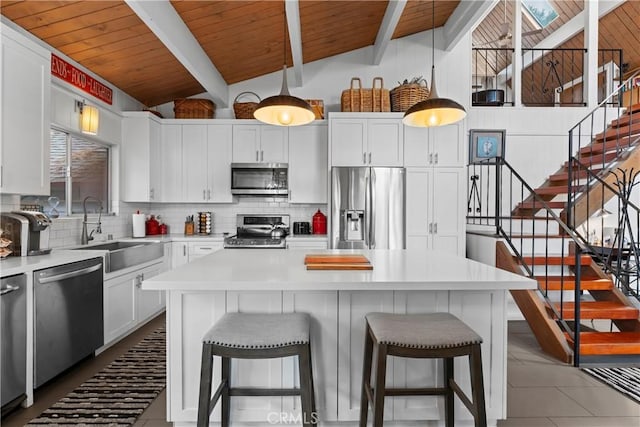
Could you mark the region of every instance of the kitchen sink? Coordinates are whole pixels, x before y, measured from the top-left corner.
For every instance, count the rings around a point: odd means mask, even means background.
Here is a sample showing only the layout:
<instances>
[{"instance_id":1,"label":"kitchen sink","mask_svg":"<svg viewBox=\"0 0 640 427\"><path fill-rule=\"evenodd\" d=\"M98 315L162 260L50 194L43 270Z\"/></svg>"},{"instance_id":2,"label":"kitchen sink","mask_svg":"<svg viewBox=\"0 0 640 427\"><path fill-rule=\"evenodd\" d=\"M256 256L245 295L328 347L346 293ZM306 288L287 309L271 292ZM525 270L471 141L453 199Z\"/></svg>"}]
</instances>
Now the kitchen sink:
<instances>
[{"instance_id":1,"label":"kitchen sink","mask_svg":"<svg viewBox=\"0 0 640 427\"><path fill-rule=\"evenodd\" d=\"M104 262L105 274L130 267L163 257L164 253L163 243L157 242L135 242L115 241L106 243L74 248L76 250L94 250L107 251L104 258Z\"/></svg>"}]
</instances>

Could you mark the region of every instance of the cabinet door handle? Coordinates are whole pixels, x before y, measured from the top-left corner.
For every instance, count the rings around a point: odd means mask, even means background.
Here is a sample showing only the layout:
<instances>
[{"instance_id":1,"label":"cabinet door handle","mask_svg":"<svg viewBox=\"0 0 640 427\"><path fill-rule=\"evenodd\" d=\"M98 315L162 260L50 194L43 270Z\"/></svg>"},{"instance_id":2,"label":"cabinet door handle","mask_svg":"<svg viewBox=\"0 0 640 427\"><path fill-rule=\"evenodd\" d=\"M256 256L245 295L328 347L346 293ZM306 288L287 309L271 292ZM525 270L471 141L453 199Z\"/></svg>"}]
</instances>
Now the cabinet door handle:
<instances>
[{"instance_id":1,"label":"cabinet door handle","mask_svg":"<svg viewBox=\"0 0 640 427\"><path fill-rule=\"evenodd\" d=\"M363 164L366 164L366 152L363 152Z\"/></svg>"},{"instance_id":2,"label":"cabinet door handle","mask_svg":"<svg viewBox=\"0 0 640 427\"><path fill-rule=\"evenodd\" d=\"M434 230L433 233L436 234L437 234L437 223L434 223L433 230Z\"/></svg>"},{"instance_id":3,"label":"cabinet door handle","mask_svg":"<svg viewBox=\"0 0 640 427\"><path fill-rule=\"evenodd\" d=\"M210 200L211 198L211 190L209 189L207 189L207 200Z\"/></svg>"},{"instance_id":4,"label":"cabinet door handle","mask_svg":"<svg viewBox=\"0 0 640 427\"><path fill-rule=\"evenodd\" d=\"M372 156L371 152L369 152L368 156L369 160L369 164L371 164Z\"/></svg>"},{"instance_id":5,"label":"cabinet door handle","mask_svg":"<svg viewBox=\"0 0 640 427\"><path fill-rule=\"evenodd\" d=\"M429 223L429 234L432 234L433 232L433 223Z\"/></svg>"},{"instance_id":6,"label":"cabinet door handle","mask_svg":"<svg viewBox=\"0 0 640 427\"><path fill-rule=\"evenodd\" d=\"M259 152L260 151L256 150L256 162L260 161L259 160Z\"/></svg>"},{"instance_id":7,"label":"cabinet door handle","mask_svg":"<svg viewBox=\"0 0 640 427\"><path fill-rule=\"evenodd\" d=\"M435 164L438 164L438 153L436 153L435 156Z\"/></svg>"},{"instance_id":8,"label":"cabinet door handle","mask_svg":"<svg viewBox=\"0 0 640 427\"><path fill-rule=\"evenodd\" d=\"M206 200L206 191L207 190L203 189L203 200Z\"/></svg>"},{"instance_id":9,"label":"cabinet door handle","mask_svg":"<svg viewBox=\"0 0 640 427\"><path fill-rule=\"evenodd\" d=\"M186 249L186 245L183 245L183 256L186 256L187 254Z\"/></svg>"},{"instance_id":10,"label":"cabinet door handle","mask_svg":"<svg viewBox=\"0 0 640 427\"><path fill-rule=\"evenodd\" d=\"M264 161L263 149L262 151L261 149L260 154L260 161Z\"/></svg>"},{"instance_id":11,"label":"cabinet door handle","mask_svg":"<svg viewBox=\"0 0 640 427\"><path fill-rule=\"evenodd\" d=\"M433 164L433 154L429 154L429 164Z\"/></svg>"},{"instance_id":12,"label":"cabinet door handle","mask_svg":"<svg viewBox=\"0 0 640 427\"><path fill-rule=\"evenodd\" d=\"M150 188L150 199L153 200L154 198L154 189L152 188Z\"/></svg>"}]
</instances>

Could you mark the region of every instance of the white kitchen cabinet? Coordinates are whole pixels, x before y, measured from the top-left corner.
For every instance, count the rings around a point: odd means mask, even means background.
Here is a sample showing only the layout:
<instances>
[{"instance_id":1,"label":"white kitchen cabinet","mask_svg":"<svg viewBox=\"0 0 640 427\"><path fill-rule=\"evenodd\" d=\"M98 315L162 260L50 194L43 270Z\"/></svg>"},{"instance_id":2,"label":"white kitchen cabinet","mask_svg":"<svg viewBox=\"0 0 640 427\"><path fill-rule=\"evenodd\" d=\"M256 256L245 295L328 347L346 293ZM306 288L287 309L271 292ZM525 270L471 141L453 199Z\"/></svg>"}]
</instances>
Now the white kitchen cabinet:
<instances>
[{"instance_id":1,"label":"white kitchen cabinet","mask_svg":"<svg viewBox=\"0 0 640 427\"><path fill-rule=\"evenodd\" d=\"M219 250L223 249L223 241L211 241L209 242L189 242L188 245L189 262L193 261L193 260L210 254Z\"/></svg>"},{"instance_id":2,"label":"white kitchen cabinet","mask_svg":"<svg viewBox=\"0 0 640 427\"><path fill-rule=\"evenodd\" d=\"M161 157L162 153L160 141L161 137L161 127L160 123L153 114L144 112L125 112L122 124L121 165L122 163L121 184L122 200L129 202L154 202L163 201L161 179L162 173L161 169L162 163Z\"/></svg>"},{"instance_id":3,"label":"white kitchen cabinet","mask_svg":"<svg viewBox=\"0 0 640 427\"><path fill-rule=\"evenodd\" d=\"M465 256L465 238L464 221L466 210L464 195L464 177L466 176L464 168L407 168L406 181L406 227L407 249L426 248L442 250L462 256Z\"/></svg>"},{"instance_id":4,"label":"white kitchen cabinet","mask_svg":"<svg viewBox=\"0 0 640 427\"><path fill-rule=\"evenodd\" d=\"M142 280L150 278L160 273L163 267L163 262L158 262L134 271L130 271L116 277L107 278L104 282L104 342L108 345L125 335L139 324L163 309L165 304L164 291L144 291L139 288Z\"/></svg>"},{"instance_id":5,"label":"white kitchen cabinet","mask_svg":"<svg viewBox=\"0 0 640 427\"><path fill-rule=\"evenodd\" d=\"M224 124L226 125L208 125L207 130L207 156L208 160L207 179L207 190L208 202L221 203L229 203L233 202L233 197L231 193L231 172L232 150L232 125Z\"/></svg>"},{"instance_id":6,"label":"white kitchen cabinet","mask_svg":"<svg viewBox=\"0 0 640 427\"><path fill-rule=\"evenodd\" d=\"M182 141L182 125L163 124L161 128L160 146L158 150L160 160L160 172L154 175L159 175L157 189L154 193L156 196L153 201L172 202L181 201L183 196L182 189L182 184L183 180L182 173L183 146Z\"/></svg>"},{"instance_id":7,"label":"white kitchen cabinet","mask_svg":"<svg viewBox=\"0 0 640 427\"><path fill-rule=\"evenodd\" d=\"M348 117L330 117L329 130L330 134L331 160L331 166L403 166L404 156L403 134L404 130L400 117L396 118L362 118L358 116L354 118Z\"/></svg>"},{"instance_id":8,"label":"white kitchen cabinet","mask_svg":"<svg viewBox=\"0 0 640 427\"><path fill-rule=\"evenodd\" d=\"M171 268L173 269L185 264L189 263L189 259L188 242L172 242L171 257Z\"/></svg>"},{"instance_id":9,"label":"white kitchen cabinet","mask_svg":"<svg viewBox=\"0 0 640 427\"><path fill-rule=\"evenodd\" d=\"M355 421L359 419L362 373L364 337L365 333L365 315L370 312L393 312L393 291L369 291L365 292L339 291L338 296L338 357L338 376L340 380L338 384L338 419L342 421ZM394 358L389 358L387 364L387 373L386 380L387 384L393 384L393 372ZM392 399L388 398L385 401L385 420L391 419L393 414Z\"/></svg>"},{"instance_id":10,"label":"white kitchen cabinet","mask_svg":"<svg viewBox=\"0 0 640 427\"><path fill-rule=\"evenodd\" d=\"M0 61L1 65L1 109L0 113L1 127L0 133L2 142L0 149L0 191L5 194L50 195L49 165L50 161L50 134L51 84L50 53L5 25L1 25Z\"/></svg>"},{"instance_id":11,"label":"white kitchen cabinet","mask_svg":"<svg viewBox=\"0 0 640 427\"><path fill-rule=\"evenodd\" d=\"M321 238L305 237L295 236L293 237L286 237L286 243L287 249L316 249L320 250L328 248L328 243L327 238Z\"/></svg>"},{"instance_id":12,"label":"white kitchen cabinet","mask_svg":"<svg viewBox=\"0 0 640 427\"><path fill-rule=\"evenodd\" d=\"M337 369L337 351L338 345L336 332L338 327L338 293L334 291L311 291L307 292L282 292L283 312L297 312L308 313L311 317L310 333L311 339L311 355L313 367L316 410L320 421L336 421L338 416L337 401L338 379L336 375ZM299 370L294 358L285 358L283 364L283 388L299 387ZM283 402L282 412L301 416L300 397L284 397Z\"/></svg>"},{"instance_id":13,"label":"white kitchen cabinet","mask_svg":"<svg viewBox=\"0 0 640 427\"><path fill-rule=\"evenodd\" d=\"M328 183L327 178L328 165L327 161L328 153L327 124L310 124L305 126L293 127L289 129L289 167L288 171L289 191L289 203L327 204Z\"/></svg>"},{"instance_id":14,"label":"white kitchen cabinet","mask_svg":"<svg viewBox=\"0 0 640 427\"><path fill-rule=\"evenodd\" d=\"M238 124L233 126L233 142L232 159L234 163L288 163L288 142L289 138L288 129L285 127L257 124Z\"/></svg>"},{"instance_id":15,"label":"white kitchen cabinet","mask_svg":"<svg viewBox=\"0 0 640 427\"><path fill-rule=\"evenodd\" d=\"M143 280L149 279L161 273L163 268L163 264L157 264L146 268L137 275L135 279L135 293L134 297L136 308L136 323L144 322L165 308L165 292L156 290L142 290L141 285Z\"/></svg>"},{"instance_id":16,"label":"white kitchen cabinet","mask_svg":"<svg viewBox=\"0 0 640 427\"><path fill-rule=\"evenodd\" d=\"M404 144L405 166L410 167L416 166L417 167L455 167L464 166L465 162L464 152L465 153L464 123L458 123L456 124L440 127L424 128L418 127L406 126L404 130Z\"/></svg>"}]
</instances>

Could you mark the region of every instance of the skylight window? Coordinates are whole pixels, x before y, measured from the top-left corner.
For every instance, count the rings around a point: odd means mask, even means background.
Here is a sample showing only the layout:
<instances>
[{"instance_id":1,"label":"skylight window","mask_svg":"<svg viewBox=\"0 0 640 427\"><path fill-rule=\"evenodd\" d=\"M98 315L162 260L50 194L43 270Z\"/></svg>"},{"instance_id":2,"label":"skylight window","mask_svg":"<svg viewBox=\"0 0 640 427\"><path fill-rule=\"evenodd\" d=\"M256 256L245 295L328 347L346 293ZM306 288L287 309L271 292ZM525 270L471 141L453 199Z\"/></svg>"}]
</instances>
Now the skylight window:
<instances>
[{"instance_id":1,"label":"skylight window","mask_svg":"<svg viewBox=\"0 0 640 427\"><path fill-rule=\"evenodd\" d=\"M558 14L551 4L546 0L521 0L522 5L524 6L525 14L537 29L542 29L546 27L558 17Z\"/></svg>"}]
</instances>

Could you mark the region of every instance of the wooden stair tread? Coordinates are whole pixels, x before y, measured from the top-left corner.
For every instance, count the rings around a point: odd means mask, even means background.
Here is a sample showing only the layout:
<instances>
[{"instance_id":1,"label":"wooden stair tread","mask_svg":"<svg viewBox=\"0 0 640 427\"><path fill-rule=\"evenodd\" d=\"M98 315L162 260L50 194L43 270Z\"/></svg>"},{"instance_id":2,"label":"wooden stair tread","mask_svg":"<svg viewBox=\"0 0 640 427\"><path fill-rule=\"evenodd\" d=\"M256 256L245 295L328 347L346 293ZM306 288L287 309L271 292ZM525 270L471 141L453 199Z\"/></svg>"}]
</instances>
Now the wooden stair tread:
<instances>
[{"instance_id":1,"label":"wooden stair tread","mask_svg":"<svg viewBox=\"0 0 640 427\"><path fill-rule=\"evenodd\" d=\"M542 187L535 189L535 193L539 195L552 195L567 194L568 186L566 185L554 185L552 186ZM581 191L582 186L572 186L572 191L577 192Z\"/></svg>"},{"instance_id":2,"label":"wooden stair tread","mask_svg":"<svg viewBox=\"0 0 640 427\"><path fill-rule=\"evenodd\" d=\"M587 165L590 167L594 165L598 165L599 166L603 164L607 164L614 160L618 159L618 153L614 152L608 152L608 153L592 155L588 153L586 154L581 154L580 158L582 161L582 163Z\"/></svg>"},{"instance_id":3,"label":"wooden stair tread","mask_svg":"<svg viewBox=\"0 0 640 427\"><path fill-rule=\"evenodd\" d=\"M610 127L614 128L623 126L631 122L634 123L636 122L640 122L640 114L624 114L622 115L616 119L612 120L610 124Z\"/></svg>"},{"instance_id":4,"label":"wooden stair tread","mask_svg":"<svg viewBox=\"0 0 640 427\"><path fill-rule=\"evenodd\" d=\"M640 354L640 332L584 332L580 334L580 351L581 355L617 355ZM573 346L573 339L566 333L567 341Z\"/></svg>"},{"instance_id":5,"label":"wooden stair tread","mask_svg":"<svg viewBox=\"0 0 640 427\"><path fill-rule=\"evenodd\" d=\"M607 141L606 143L600 142L593 143L580 149L580 155L583 156L592 154L598 154L615 150L628 148L637 144L636 140L638 136L630 138L628 136L622 135L620 139L616 139Z\"/></svg>"},{"instance_id":6,"label":"wooden stair tread","mask_svg":"<svg viewBox=\"0 0 640 427\"><path fill-rule=\"evenodd\" d=\"M544 209L544 205L538 201L536 202L522 202L517 205L516 209ZM559 201L550 201L545 204L552 209L563 209L565 206L565 202Z\"/></svg>"},{"instance_id":7,"label":"wooden stair tread","mask_svg":"<svg viewBox=\"0 0 640 427\"><path fill-rule=\"evenodd\" d=\"M564 276L564 282L561 276L538 276L533 278L537 280L541 289L557 291L562 290L574 290L575 281L573 276ZM610 279L588 279L582 278L580 284L580 289L588 291L591 290L609 290L613 289L614 285Z\"/></svg>"},{"instance_id":8,"label":"wooden stair tread","mask_svg":"<svg viewBox=\"0 0 640 427\"><path fill-rule=\"evenodd\" d=\"M535 265L572 266L576 265L575 256L571 255L566 256L556 255L547 255L541 254L537 256L524 256L523 258L524 262L528 265ZM580 260L580 265L585 266L591 265L592 259L590 255L581 255Z\"/></svg>"},{"instance_id":9,"label":"wooden stair tread","mask_svg":"<svg viewBox=\"0 0 640 427\"><path fill-rule=\"evenodd\" d=\"M617 302L607 301L582 301L580 305L580 315L581 319L616 319L637 320L640 313L638 309ZM574 318L574 302L564 302L562 305L562 314L564 319L569 320ZM558 302L554 302L553 305L559 313L561 304Z\"/></svg>"},{"instance_id":10,"label":"wooden stair tread","mask_svg":"<svg viewBox=\"0 0 640 427\"><path fill-rule=\"evenodd\" d=\"M567 182L569 178L569 174L567 170L563 172L558 172L549 176L548 180L554 182L558 181ZM587 179L590 175L586 170L582 170L572 172L572 180L581 179ZM593 174L598 175L601 169L591 169Z\"/></svg>"},{"instance_id":11,"label":"wooden stair tread","mask_svg":"<svg viewBox=\"0 0 640 427\"><path fill-rule=\"evenodd\" d=\"M609 128L603 133L597 134L594 138L595 141L600 142L604 140L616 139L620 136L637 134L640 130L640 122L633 121L635 122L630 124L628 123L619 125L615 127Z\"/></svg>"}]
</instances>

